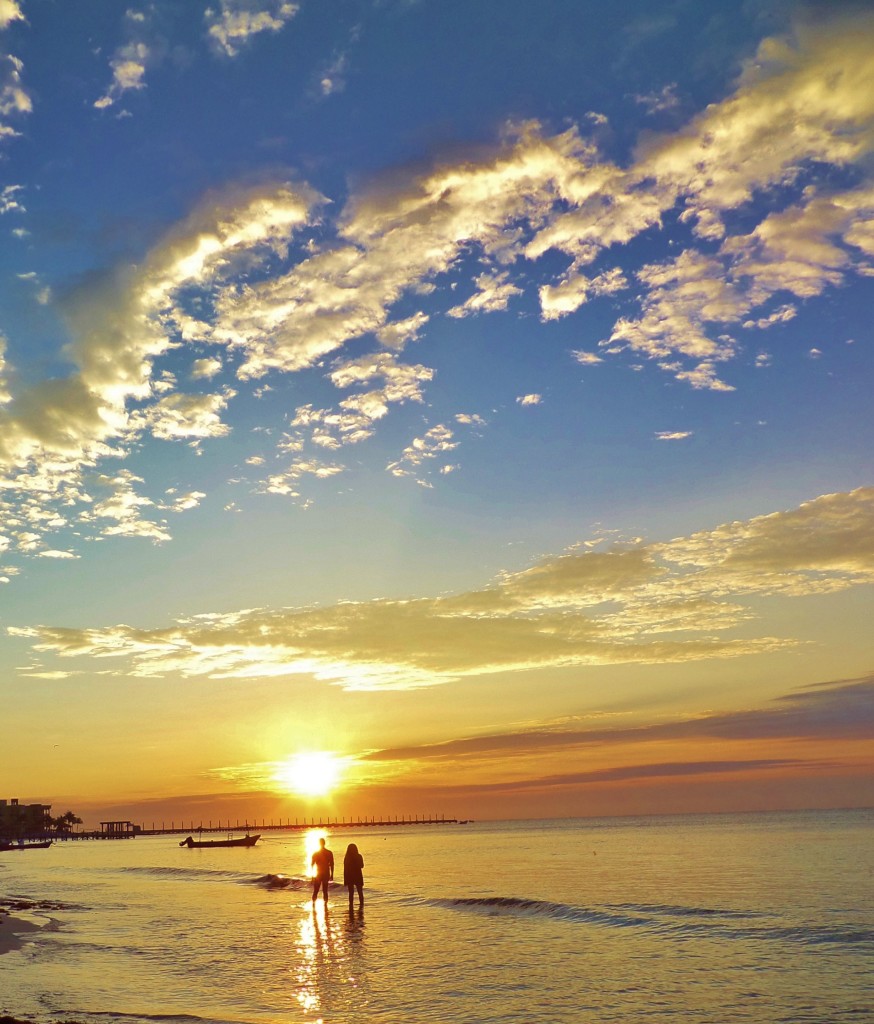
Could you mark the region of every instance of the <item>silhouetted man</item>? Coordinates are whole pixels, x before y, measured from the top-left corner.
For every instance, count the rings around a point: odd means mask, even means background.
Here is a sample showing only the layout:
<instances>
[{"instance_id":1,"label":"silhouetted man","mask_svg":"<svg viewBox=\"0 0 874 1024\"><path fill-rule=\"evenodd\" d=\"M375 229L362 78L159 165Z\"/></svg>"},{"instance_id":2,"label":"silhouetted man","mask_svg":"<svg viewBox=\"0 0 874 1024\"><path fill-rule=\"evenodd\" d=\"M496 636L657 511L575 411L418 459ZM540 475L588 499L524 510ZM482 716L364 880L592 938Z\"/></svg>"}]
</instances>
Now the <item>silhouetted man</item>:
<instances>
[{"instance_id":1,"label":"silhouetted man","mask_svg":"<svg viewBox=\"0 0 874 1024\"><path fill-rule=\"evenodd\" d=\"M325 838L319 838L319 849L312 854L311 863L314 869L312 902L315 904L320 887L322 889L324 902L327 907L328 899L328 883L334 878L334 860L333 853L326 846Z\"/></svg>"}]
</instances>

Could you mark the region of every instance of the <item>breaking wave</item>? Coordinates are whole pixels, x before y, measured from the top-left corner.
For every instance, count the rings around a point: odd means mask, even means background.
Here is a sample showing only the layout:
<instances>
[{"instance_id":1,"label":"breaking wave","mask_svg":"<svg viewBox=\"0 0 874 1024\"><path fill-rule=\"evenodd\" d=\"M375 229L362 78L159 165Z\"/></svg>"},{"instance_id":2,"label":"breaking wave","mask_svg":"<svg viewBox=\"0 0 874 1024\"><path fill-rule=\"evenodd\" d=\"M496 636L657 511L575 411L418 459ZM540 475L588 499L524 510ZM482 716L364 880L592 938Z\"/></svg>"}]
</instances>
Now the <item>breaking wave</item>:
<instances>
[{"instance_id":1,"label":"breaking wave","mask_svg":"<svg viewBox=\"0 0 874 1024\"><path fill-rule=\"evenodd\" d=\"M767 919L767 915L724 909L668 905L632 904L609 905L599 908L585 908L563 903L511 897L480 897L476 898L445 898L424 900L425 904L450 910L499 917L523 917L547 919L615 928L637 928L681 937L784 941L811 946L836 945L859 947L874 946L874 931L837 922L833 925L812 924L750 923Z\"/></svg>"}]
</instances>

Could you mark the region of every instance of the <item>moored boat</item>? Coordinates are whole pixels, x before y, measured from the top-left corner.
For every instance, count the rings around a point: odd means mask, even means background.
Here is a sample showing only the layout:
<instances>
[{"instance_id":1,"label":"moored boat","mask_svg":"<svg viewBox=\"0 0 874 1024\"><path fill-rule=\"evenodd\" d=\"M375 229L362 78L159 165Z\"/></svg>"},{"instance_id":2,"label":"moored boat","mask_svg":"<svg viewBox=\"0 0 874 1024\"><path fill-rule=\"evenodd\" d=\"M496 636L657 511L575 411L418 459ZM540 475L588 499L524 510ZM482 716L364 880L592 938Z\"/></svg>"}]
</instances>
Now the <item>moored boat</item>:
<instances>
[{"instance_id":1,"label":"moored boat","mask_svg":"<svg viewBox=\"0 0 874 1024\"><path fill-rule=\"evenodd\" d=\"M48 849L52 844L52 840L42 841L27 843L22 843L0 842L0 852L4 852L16 850Z\"/></svg>"},{"instance_id":2,"label":"moored boat","mask_svg":"<svg viewBox=\"0 0 874 1024\"><path fill-rule=\"evenodd\" d=\"M235 838L230 838L223 840L203 840L201 839L195 840L190 834L186 839L179 843L180 847L185 846L189 848L249 847L254 846L260 838L260 834L252 835L247 834L245 837Z\"/></svg>"}]
</instances>

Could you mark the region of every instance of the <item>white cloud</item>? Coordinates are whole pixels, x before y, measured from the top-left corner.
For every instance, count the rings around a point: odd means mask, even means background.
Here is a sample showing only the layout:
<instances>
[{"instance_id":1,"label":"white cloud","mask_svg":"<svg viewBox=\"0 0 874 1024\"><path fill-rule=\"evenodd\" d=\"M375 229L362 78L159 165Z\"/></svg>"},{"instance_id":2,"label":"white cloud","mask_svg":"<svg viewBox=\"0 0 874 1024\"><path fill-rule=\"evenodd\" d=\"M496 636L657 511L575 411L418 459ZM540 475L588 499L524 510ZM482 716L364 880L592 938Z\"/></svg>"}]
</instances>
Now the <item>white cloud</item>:
<instances>
[{"instance_id":1,"label":"white cloud","mask_svg":"<svg viewBox=\"0 0 874 1024\"><path fill-rule=\"evenodd\" d=\"M166 41L153 30L150 20L143 12L129 9L125 12L122 32L126 40L115 51L109 63L112 74L112 80L105 93L94 102L93 107L102 110L111 107L119 101L126 92L143 90L146 86L145 77L148 70L163 61L168 49Z\"/></svg>"},{"instance_id":2,"label":"white cloud","mask_svg":"<svg viewBox=\"0 0 874 1024\"><path fill-rule=\"evenodd\" d=\"M170 501L161 505L161 508L177 513L186 511L198 507L202 500L206 496L204 492L196 491L191 491L181 494L171 491L167 493L172 497Z\"/></svg>"},{"instance_id":3,"label":"white cloud","mask_svg":"<svg viewBox=\"0 0 874 1024\"><path fill-rule=\"evenodd\" d=\"M679 104L679 100L676 94L676 83L670 83L660 90L641 95L635 95L634 100L646 109L647 114L653 114L675 109Z\"/></svg>"},{"instance_id":4,"label":"white cloud","mask_svg":"<svg viewBox=\"0 0 874 1024\"><path fill-rule=\"evenodd\" d=\"M299 498L298 484L302 477L311 477L316 479L325 480L346 471L342 464L328 463L312 458L300 458L294 460L284 472L270 475L258 488L261 492Z\"/></svg>"},{"instance_id":5,"label":"white cloud","mask_svg":"<svg viewBox=\"0 0 874 1024\"><path fill-rule=\"evenodd\" d=\"M84 475L105 458L123 456L144 430L162 439L195 440L224 436L228 431L220 416L234 393L226 388L217 394L189 395L177 394L175 374L155 370L155 362L182 341L176 330L182 318L174 297L183 288L208 290L242 264L249 266L285 252L292 232L306 223L316 195L281 184L210 197L159 244L137 268L126 269L96 284L90 283L68 298L64 310L72 338L67 351L77 368L70 377L43 382L14 395L0 411L0 455L6 493L15 493L27 513L31 494L47 507L83 508L81 521L93 524L96 520L84 496ZM141 530L164 539L165 528L126 525L127 533ZM0 384L3 378L0 352Z\"/></svg>"},{"instance_id":6,"label":"white cloud","mask_svg":"<svg viewBox=\"0 0 874 1024\"><path fill-rule=\"evenodd\" d=\"M322 96L326 97L344 91L346 83L346 73L348 69L348 59L345 53L339 53L324 67L319 76L319 88Z\"/></svg>"},{"instance_id":7,"label":"white cloud","mask_svg":"<svg viewBox=\"0 0 874 1024\"><path fill-rule=\"evenodd\" d=\"M135 485L145 482L128 470L122 470L113 476L101 475L97 480L97 485L109 492L105 498L94 503L90 511L82 515L82 522L99 522L99 532L104 536L139 537L149 539L157 543L169 541L171 536L167 529L166 521L157 522L141 518L141 510L155 507L155 503L149 498L136 492Z\"/></svg>"},{"instance_id":8,"label":"white cloud","mask_svg":"<svg viewBox=\"0 0 874 1024\"><path fill-rule=\"evenodd\" d=\"M14 0L0 0L0 30L7 28L14 20L23 20L23 15L19 4Z\"/></svg>"},{"instance_id":9,"label":"white cloud","mask_svg":"<svg viewBox=\"0 0 874 1024\"><path fill-rule=\"evenodd\" d=\"M211 379L223 370L223 364L220 359L213 357L196 359L192 364L191 376L193 380L198 380Z\"/></svg>"},{"instance_id":10,"label":"white cloud","mask_svg":"<svg viewBox=\"0 0 874 1024\"><path fill-rule=\"evenodd\" d=\"M628 287L628 283L620 268L615 268L591 279L581 273L570 273L557 285L544 285L539 290L541 310L541 318L545 321L553 320L574 312L592 296L610 295Z\"/></svg>"},{"instance_id":11,"label":"white cloud","mask_svg":"<svg viewBox=\"0 0 874 1024\"><path fill-rule=\"evenodd\" d=\"M264 32L279 32L299 11L299 4L282 0L220 0L218 8L208 7L204 15L209 39L216 50L230 57L236 56L254 36Z\"/></svg>"},{"instance_id":12,"label":"white cloud","mask_svg":"<svg viewBox=\"0 0 874 1024\"><path fill-rule=\"evenodd\" d=\"M431 428L421 437L415 438L404 450L400 459L386 467L391 474L398 477L413 476L420 482L424 482L417 472L426 462L453 450L458 447L458 442L453 439L454 433L442 423Z\"/></svg>"},{"instance_id":13,"label":"white cloud","mask_svg":"<svg viewBox=\"0 0 874 1024\"><path fill-rule=\"evenodd\" d=\"M874 487L819 497L795 509L728 524L663 543L559 555L520 572L506 574L490 587L457 595L428 599L349 602L322 608L251 609L234 613L198 615L161 629L144 630L122 625L99 629L7 628L8 634L30 640L36 655L125 659L136 676L278 677L305 674L352 689L405 689L494 672L626 663L649 664L732 657L792 647L804 638L749 636L757 595L794 597L835 592L874 581ZM743 636L720 635L742 626Z\"/></svg>"},{"instance_id":14,"label":"white cloud","mask_svg":"<svg viewBox=\"0 0 874 1024\"><path fill-rule=\"evenodd\" d=\"M466 317L474 313L485 312L492 312L506 309L510 298L515 295L521 294L522 290L508 281L509 273L505 271L495 274L484 273L476 277L475 282L478 291L463 303L449 309L446 315L456 318Z\"/></svg>"},{"instance_id":15,"label":"white cloud","mask_svg":"<svg viewBox=\"0 0 874 1024\"><path fill-rule=\"evenodd\" d=\"M581 350L573 350L571 354L577 362L583 365L594 365L605 362L602 357L593 352Z\"/></svg>"},{"instance_id":16,"label":"white cloud","mask_svg":"<svg viewBox=\"0 0 874 1024\"><path fill-rule=\"evenodd\" d=\"M692 436L693 432L691 431L657 431L655 437L659 440L680 440Z\"/></svg>"},{"instance_id":17,"label":"white cloud","mask_svg":"<svg viewBox=\"0 0 874 1024\"><path fill-rule=\"evenodd\" d=\"M22 213L26 212L22 202L21 193L24 191L23 186L12 184L4 187L0 192L0 215L15 212Z\"/></svg>"},{"instance_id":18,"label":"white cloud","mask_svg":"<svg viewBox=\"0 0 874 1024\"><path fill-rule=\"evenodd\" d=\"M378 340L386 347L398 351L404 348L407 342L418 340L421 331L430 319L426 314L419 312L406 319L386 324L376 332Z\"/></svg>"},{"instance_id":19,"label":"white cloud","mask_svg":"<svg viewBox=\"0 0 874 1024\"><path fill-rule=\"evenodd\" d=\"M797 307L791 304L786 304L773 311L772 313L758 319L745 321L742 326L746 329L756 328L759 329L765 329L778 323L784 323L793 319L797 314Z\"/></svg>"},{"instance_id":20,"label":"white cloud","mask_svg":"<svg viewBox=\"0 0 874 1024\"><path fill-rule=\"evenodd\" d=\"M227 389L212 395L180 395L177 377L158 365L173 349L192 345L191 380L236 372L240 383L314 366L356 339L382 350L335 363L327 372L335 386L351 391L332 409L300 408L294 434L281 441L304 460L307 442L322 450L366 440L394 403L421 401L432 369L400 363L398 354L423 332L429 316L404 306L429 290L437 307L444 274L470 272L474 292L461 303L443 305L455 316L504 308L536 274L543 320L572 315L594 296L618 294L628 284L620 269L586 271L609 247L624 245L649 228L656 238L679 215L704 241L667 260L653 260L637 274L643 301L616 320L598 355L580 350L573 357L584 366L628 351L637 370L647 360L692 388L728 391L727 370L741 349L732 332L768 328L794 316L792 297L810 299L866 270L874 250L874 193L868 164L874 148L874 17L863 17L799 27L791 39L765 41L728 98L713 103L678 132L646 137L627 168L610 162L575 127L551 136L534 122L510 127L495 148L390 177L351 199L300 251L291 248L291 238L327 209L325 200L305 185L274 183L207 199L135 265L79 289L61 308L69 325L73 374L11 393L16 368L0 366L0 454L7 494L16 495L28 532L53 530L37 510L65 508L64 522L76 522L76 508L87 507L85 477L107 459L126 456L146 430L163 439L186 441L223 437ZM207 21L216 46L230 55L257 33L278 32L297 12L296 4L227 2L213 7ZM149 61L158 56L146 13L129 12L109 98L142 86ZM722 216L766 192L773 212L739 234L731 234ZM3 93L10 117L30 109L20 84L20 63L10 59L18 89ZM567 254L568 264L552 281L538 261L546 252ZM855 188L828 186L839 177L813 171L824 166L853 171ZM19 191L2 192L7 208L21 202ZM404 473L413 466L405 454L392 466ZM0 9L10 19L21 10L8 2ZM792 195L791 205L774 210L782 195Z\"/></svg>"},{"instance_id":21,"label":"white cloud","mask_svg":"<svg viewBox=\"0 0 874 1024\"><path fill-rule=\"evenodd\" d=\"M198 439L224 437L230 432L229 426L221 421L221 416L234 392L230 391L221 393L198 395L175 393L161 399L142 412L131 415L130 422L133 429L137 431L149 430L156 438L168 440L175 439Z\"/></svg>"},{"instance_id":22,"label":"white cloud","mask_svg":"<svg viewBox=\"0 0 874 1024\"><path fill-rule=\"evenodd\" d=\"M534 406L542 403L542 395L535 393L529 393L516 398L517 403L523 406Z\"/></svg>"},{"instance_id":23,"label":"white cloud","mask_svg":"<svg viewBox=\"0 0 874 1024\"><path fill-rule=\"evenodd\" d=\"M24 65L21 60L10 54L0 53L0 140L16 136L18 132L7 122L9 118L15 119L32 112L32 100L24 86L22 74Z\"/></svg>"}]
</instances>

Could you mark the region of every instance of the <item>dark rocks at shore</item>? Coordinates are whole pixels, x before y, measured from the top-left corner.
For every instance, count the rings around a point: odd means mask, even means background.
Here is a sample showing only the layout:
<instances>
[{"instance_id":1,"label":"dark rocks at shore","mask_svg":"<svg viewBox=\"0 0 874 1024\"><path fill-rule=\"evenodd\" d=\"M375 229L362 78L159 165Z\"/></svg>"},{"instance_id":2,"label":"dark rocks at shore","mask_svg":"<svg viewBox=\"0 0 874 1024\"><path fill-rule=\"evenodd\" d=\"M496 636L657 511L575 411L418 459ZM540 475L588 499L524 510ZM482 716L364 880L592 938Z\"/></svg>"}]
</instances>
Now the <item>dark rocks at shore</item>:
<instances>
[{"instance_id":1,"label":"dark rocks at shore","mask_svg":"<svg viewBox=\"0 0 874 1024\"><path fill-rule=\"evenodd\" d=\"M35 1024L32 1021L11 1016L5 1015L0 1015L0 1024ZM79 1024L75 1021L64 1021L60 1024Z\"/></svg>"}]
</instances>

